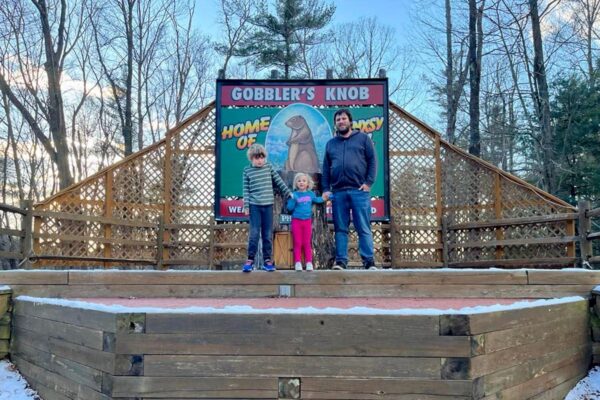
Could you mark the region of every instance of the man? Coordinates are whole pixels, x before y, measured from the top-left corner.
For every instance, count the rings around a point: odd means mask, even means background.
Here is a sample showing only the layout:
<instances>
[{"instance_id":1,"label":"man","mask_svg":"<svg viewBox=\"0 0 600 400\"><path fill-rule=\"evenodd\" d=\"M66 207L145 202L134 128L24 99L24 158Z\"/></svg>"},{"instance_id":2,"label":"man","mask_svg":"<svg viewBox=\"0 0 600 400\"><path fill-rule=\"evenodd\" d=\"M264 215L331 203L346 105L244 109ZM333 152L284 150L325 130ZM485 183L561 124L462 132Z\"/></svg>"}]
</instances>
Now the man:
<instances>
[{"instance_id":1,"label":"man","mask_svg":"<svg viewBox=\"0 0 600 400\"><path fill-rule=\"evenodd\" d=\"M322 178L323 198L332 200L332 204L336 250L336 257L333 269L346 269L348 261L348 238L350 215L359 238L359 252L365 269L375 269L373 243L373 239L370 224L370 189L376 177L376 157L373 143L367 135L357 130L352 130L352 116L348 109L340 109L334 115L336 134L327 144L323 163Z\"/></svg>"}]
</instances>

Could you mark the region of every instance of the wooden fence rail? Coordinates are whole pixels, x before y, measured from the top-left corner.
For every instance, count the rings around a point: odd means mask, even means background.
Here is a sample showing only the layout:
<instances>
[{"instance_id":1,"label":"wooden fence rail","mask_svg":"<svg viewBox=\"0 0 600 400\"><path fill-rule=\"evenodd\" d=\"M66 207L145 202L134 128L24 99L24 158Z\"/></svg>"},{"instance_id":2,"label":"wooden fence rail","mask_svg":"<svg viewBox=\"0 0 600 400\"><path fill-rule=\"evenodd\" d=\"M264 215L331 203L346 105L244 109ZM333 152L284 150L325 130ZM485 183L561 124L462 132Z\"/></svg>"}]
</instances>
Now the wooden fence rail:
<instances>
[{"instance_id":1,"label":"wooden fence rail","mask_svg":"<svg viewBox=\"0 0 600 400\"><path fill-rule=\"evenodd\" d=\"M33 212L33 201L27 200L22 202L21 207L16 207L9 205L0 203L0 210L3 214L1 219L8 221L8 218L3 218L8 214L15 214L21 217L21 229L11 229L10 227L2 228L0 225L0 235L4 235L11 238L18 238L19 242L19 251L4 250L0 249L0 258L17 260L21 266L26 268L30 267L30 258L32 254Z\"/></svg>"},{"instance_id":2,"label":"wooden fence rail","mask_svg":"<svg viewBox=\"0 0 600 400\"><path fill-rule=\"evenodd\" d=\"M27 268L31 267L31 262L41 259L52 260L101 262L106 266L115 265L119 263L152 265L161 268L176 264L193 264L190 260L164 259L169 250L178 246L204 246L210 249L202 264L211 269L216 264L212 258L215 249L244 247L245 243L239 243L239 237L230 243L215 242L215 235L223 234L227 236L229 230L246 228L246 224L221 225L201 224L211 232L204 243L175 238L171 235L165 235L166 230L174 231L179 229L198 228L199 224L165 224L162 215L158 223L128 220L111 217L91 216L69 213L33 210L33 202L28 200L22 203L22 208L0 204L0 212L16 214L21 217L21 229L0 228L0 234L20 239L19 251L0 251L0 258L16 259ZM530 217L495 219L484 221L450 224L447 217L443 218L440 229L441 244L423 244L423 246L434 246L442 252L442 265L448 267L474 267L501 266L505 267L562 265L579 263L584 266L594 263L600 263L600 255L594 255L592 242L600 239L600 231L592 232L592 220L600 217L600 208L590 209L590 201L581 201L577 212ZM579 257L572 253L564 257L544 257L543 254L536 258L454 261L450 256L450 251L463 251L477 249L494 248L500 255L507 246L557 244L574 245L579 242ZM84 224L100 224L105 227L119 228L146 228L153 232L148 238L142 239L108 236L89 236L41 233L34 230L34 218L59 218L64 221ZM54 241L63 245L71 243L75 244L88 243L92 248L110 246L138 246L147 250L144 256L133 258L120 256L103 251L77 256L36 252L33 244L41 240ZM504 234L506 229L522 226L545 224L551 222L578 223L579 234L511 239ZM468 232L472 229L490 229L489 240L469 240ZM416 249L419 245L410 245Z\"/></svg>"}]
</instances>

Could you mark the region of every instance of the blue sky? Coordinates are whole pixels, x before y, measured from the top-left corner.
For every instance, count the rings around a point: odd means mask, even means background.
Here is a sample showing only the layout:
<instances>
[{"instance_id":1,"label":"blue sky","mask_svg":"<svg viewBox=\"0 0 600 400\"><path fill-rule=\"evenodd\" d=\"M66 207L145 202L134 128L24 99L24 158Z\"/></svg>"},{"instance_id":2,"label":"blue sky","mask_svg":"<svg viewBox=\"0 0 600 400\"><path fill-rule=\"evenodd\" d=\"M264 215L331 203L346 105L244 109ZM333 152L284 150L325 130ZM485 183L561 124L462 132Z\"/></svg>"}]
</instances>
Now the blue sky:
<instances>
[{"instance_id":1,"label":"blue sky","mask_svg":"<svg viewBox=\"0 0 600 400\"><path fill-rule=\"evenodd\" d=\"M403 48L411 48L416 38L415 6L417 2L409 0L323 0L327 3L331 2L337 6L331 25L356 23L361 17L376 17L381 25L389 26L395 29L396 43ZM216 39L220 29L216 22L220 1L216 0L196 0L196 12L197 28L203 33L207 34ZM424 119L431 125L435 126L438 122L438 107L429 100L428 88L423 87L422 82L407 89L416 91L418 86L417 100L407 106L407 111L412 112L418 117ZM414 73L413 81L418 82L421 78L422 70L416 69ZM389 77L394 77L392 72Z\"/></svg>"}]
</instances>

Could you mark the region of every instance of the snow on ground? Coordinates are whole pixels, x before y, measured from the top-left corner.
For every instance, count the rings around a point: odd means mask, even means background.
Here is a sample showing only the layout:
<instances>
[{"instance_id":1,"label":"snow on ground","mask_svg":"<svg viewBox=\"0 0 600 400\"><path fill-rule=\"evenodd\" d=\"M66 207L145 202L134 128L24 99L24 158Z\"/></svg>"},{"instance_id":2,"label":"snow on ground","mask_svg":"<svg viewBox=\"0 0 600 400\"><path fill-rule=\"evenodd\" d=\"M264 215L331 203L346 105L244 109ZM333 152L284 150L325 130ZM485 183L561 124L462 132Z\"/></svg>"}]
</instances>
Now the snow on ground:
<instances>
[{"instance_id":1,"label":"snow on ground","mask_svg":"<svg viewBox=\"0 0 600 400\"><path fill-rule=\"evenodd\" d=\"M0 400L30 400L39 399L36 392L28 387L27 389L28 384L24 378L19 374L14 365L5 360L0 360Z\"/></svg>"},{"instance_id":2,"label":"snow on ground","mask_svg":"<svg viewBox=\"0 0 600 400\"><path fill-rule=\"evenodd\" d=\"M596 366L590 371L588 375L577 384L569 393L565 398L565 400L595 400L600 399L600 367Z\"/></svg>"}]
</instances>

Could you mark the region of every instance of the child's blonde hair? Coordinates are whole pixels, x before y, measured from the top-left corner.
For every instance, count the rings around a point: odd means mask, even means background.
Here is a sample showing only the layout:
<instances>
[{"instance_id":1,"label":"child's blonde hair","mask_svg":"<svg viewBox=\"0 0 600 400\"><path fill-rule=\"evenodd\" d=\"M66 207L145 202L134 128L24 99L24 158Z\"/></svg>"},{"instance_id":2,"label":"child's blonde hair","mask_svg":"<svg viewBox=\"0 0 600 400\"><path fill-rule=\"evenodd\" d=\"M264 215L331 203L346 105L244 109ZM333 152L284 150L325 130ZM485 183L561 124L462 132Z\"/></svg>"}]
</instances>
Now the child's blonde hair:
<instances>
[{"instance_id":1,"label":"child's blonde hair","mask_svg":"<svg viewBox=\"0 0 600 400\"><path fill-rule=\"evenodd\" d=\"M247 152L247 156L249 160L250 161L251 161L258 155L264 155L265 159L267 156L267 152L265 147L260 144L256 144L251 145Z\"/></svg>"},{"instance_id":2,"label":"child's blonde hair","mask_svg":"<svg viewBox=\"0 0 600 400\"><path fill-rule=\"evenodd\" d=\"M308 189L311 190L313 189L314 185L314 184L313 180L311 176L305 173L299 172L301 173L297 173L294 177L293 184L294 189L297 189L297 183L300 178L305 177L308 183Z\"/></svg>"}]
</instances>

